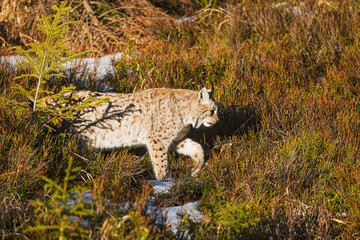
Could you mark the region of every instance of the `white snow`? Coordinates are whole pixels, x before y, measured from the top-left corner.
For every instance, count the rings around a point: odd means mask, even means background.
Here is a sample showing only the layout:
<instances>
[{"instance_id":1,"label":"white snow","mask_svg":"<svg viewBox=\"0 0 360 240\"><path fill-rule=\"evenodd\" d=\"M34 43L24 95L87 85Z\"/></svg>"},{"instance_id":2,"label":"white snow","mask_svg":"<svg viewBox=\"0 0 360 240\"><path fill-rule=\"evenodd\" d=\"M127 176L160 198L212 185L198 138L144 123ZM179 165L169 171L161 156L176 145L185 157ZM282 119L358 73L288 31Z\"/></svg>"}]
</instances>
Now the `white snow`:
<instances>
[{"instance_id":1,"label":"white snow","mask_svg":"<svg viewBox=\"0 0 360 240\"><path fill-rule=\"evenodd\" d=\"M295 17L299 17L303 14L302 13L301 7L295 6L288 6L290 5L286 2L279 2L281 3L272 4L271 6L275 8L284 8L286 12L290 13L291 14ZM302 5L302 3L299 4Z\"/></svg>"},{"instance_id":2,"label":"white snow","mask_svg":"<svg viewBox=\"0 0 360 240\"><path fill-rule=\"evenodd\" d=\"M153 191L154 189L154 194L162 194L169 193L171 189L174 185L175 184L173 179L168 179L166 180L150 180L150 182L152 185Z\"/></svg>"},{"instance_id":3,"label":"white snow","mask_svg":"<svg viewBox=\"0 0 360 240\"><path fill-rule=\"evenodd\" d=\"M184 17L176 19L175 21L180 24L191 23L196 21L198 19L194 16L187 16L189 17Z\"/></svg>"},{"instance_id":4,"label":"white snow","mask_svg":"<svg viewBox=\"0 0 360 240\"><path fill-rule=\"evenodd\" d=\"M95 77L95 79L100 80L104 79L109 76L115 76L117 72L115 67L114 67L112 63L122 58L123 53L117 53L115 54L107 55L103 57L99 58L77 58L67 62L62 66L66 69L72 69L80 67L80 71L82 70Z\"/></svg>"},{"instance_id":5,"label":"white snow","mask_svg":"<svg viewBox=\"0 0 360 240\"><path fill-rule=\"evenodd\" d=\"M201 202L197 201L196 202L192 202L184 204L183 206L169 207L161 209L162 216L163 215L166 219L166 225L171 227L171 231L176 235L178 232L180 225L184 218L188 217L187 218L194 222L200 222L203 218L202 214L201 213L198 208ZM189 234L186 231L185 235Z\"/></svg>"},{"instance_id":6,"label":"white snow","mask_svg":"<svg viewBox=\"0 0 360 240\"><path fill-rule=\"evenodd\" d=\"M18 55L14 55L12 56L1 56L0 59L0 63L8 64L10 66L16 69L20 68L19 67L14 65L19 62L23 62L24 60L24 58L22 56Z\"/></svg>"},{"instance_id":7,"label":"white snow","mask_svg":"<svg viewBox=\"0 0 360 240\"><path fill-rule=\"evenodd\" d=\"M65 76L70 77L72 73L76 72L75 83L79 84L83 86L89 83L89 79L93 79L98 82L98 91L107 92L112 92L113 88L110 86L105 84L105 80L112 77L116 76L117 72L116 68L114 67L113 62L119 60L123 55L123 53L115 53L117 54L112 54L99 58L76 58L65 63L61 66L65 69ZM17 69L16 63L23 62L24 58L18 54L13 56L0 56L0 63L5 63L14 68Z\"/></svg>"},{"instance_id":8,"label":"white snow","mask_svg":"<svg viewBox=\"0 0 360 240\"><path fill-rule=\"evenodd\" d=\"M199 210L200 203L199 201L187 203L181 206L167 207L157 207L155 203L155 196L161 194L168 193L174 185L174 180L170 179L161 181L159 180L149 180L153 185L154 192L154 196L149 196L144 211L146 215L153 215L152 221L153 219L154 224L160 224L165 223L166 226L170 227L171 230L176 236L178 233L180 225L183 221L188 219L195 223L199 222L203 219L206 219ZM104 199L106 206L115 206L119 207L119 211L126 211L130 208L130 203L112 203L109 199ZM86 192L82 193L82 198L84 202L89 204L94 201L94 197L91 191ZM79 192L74 192L70 194L71 198L78 200L74 200L66 202L66 207L70 207L78 202ZM85 227L89 227L90 222L85 219L81 219ZM78 220L77 216L71 216L68 218L72 221ZM186 237L190 237L185 229L184 235ZM186 223L188 227L188 222L186 222ZM136 206L136 203L133 205Z\"/></svg>"}]
</instances>

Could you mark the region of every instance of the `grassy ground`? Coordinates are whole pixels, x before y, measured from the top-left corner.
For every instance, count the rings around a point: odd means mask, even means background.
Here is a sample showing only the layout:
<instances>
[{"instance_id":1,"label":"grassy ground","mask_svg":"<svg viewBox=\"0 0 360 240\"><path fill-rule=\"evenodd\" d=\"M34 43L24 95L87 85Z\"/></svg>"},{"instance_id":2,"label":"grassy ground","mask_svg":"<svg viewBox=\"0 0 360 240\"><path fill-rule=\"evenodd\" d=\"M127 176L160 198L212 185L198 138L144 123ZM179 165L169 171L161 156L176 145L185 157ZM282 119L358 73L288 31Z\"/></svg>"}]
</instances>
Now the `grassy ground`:
<instances>
[{"instance_id":1,"label":"grassy ground","mask_svg":"<svg viewBox=\"0 0 360 240\"><path fill-rule=\"evenodd\" d=\"M220 122L216 128L193 133L193 137L199 139L206 150L206 163L196 181L190 178L191 160L181 156L170 155L170 171L177 184L170 194L157 198L159 206L179 205L189 201L201 200L203 214L210 220L190 226L194 239L352 239L360 237L360 174L359 170L360 84L359 78L360 60L360 4L356 1L305 1L301 3L286 2L283 6L261 1L213 2L199 1L195 4L185 1L136 1L152 7L171 18L187 15L196 16L193 21L180 25L174 23L164 24L157 20L146 26L149 34L138 35L139 39L145 36L152 39L150 44L133 42L135 34L122 35L129 44L117 45L109 40L109 47L102 47L100 52L105 53L120 50L131 56L116 63L118 76L108 82L118 92L130 92L157 87L197 89L214 84L216 101L221 105ZM50 200L53 193L46 188L43 175L55 182L63 183L69 159L73 159L73 164L81 168L68 183L73 186L93 189L96 197L96 211L89 216L93 223L88 230L79 223L74 223L78 230L67 230L66 235L79 234L80 228L88 231L81 236L89 239L109 238L139 239L143 238L176 238L167 229L151 225L151 217L142 215L140 207L133 207L129 212L120 212L104 204L103 196L115 202L135 201L141 206L151 192L144 180L154 179L149 157L143 152L126 149L107 152L97 152L80 148L60 134L47 134L30 122L30 111L22 111L5 103L4 99L26 101L24 97L17 95L12 87L16 83L29 88L34 82L13 79L19 74L1 64L0 72L0 143L0 235L6 238L34 238L44 236L41 231L23 231L34 223L55 226L60 222L49 211L59 207ZM112 8L113 0L91 5L98 17L106 4ZM44 200L49 206L40 210L34 199ZM14 41L9 38L5 45L18 44L20 40ZM99 18L102 25L111 20ZM50 230L46 230L46 236L51 237ZM84 28L81 21L76 28ZM77 39L77 47L84 43Z\"/></svg>"}]
</instances>

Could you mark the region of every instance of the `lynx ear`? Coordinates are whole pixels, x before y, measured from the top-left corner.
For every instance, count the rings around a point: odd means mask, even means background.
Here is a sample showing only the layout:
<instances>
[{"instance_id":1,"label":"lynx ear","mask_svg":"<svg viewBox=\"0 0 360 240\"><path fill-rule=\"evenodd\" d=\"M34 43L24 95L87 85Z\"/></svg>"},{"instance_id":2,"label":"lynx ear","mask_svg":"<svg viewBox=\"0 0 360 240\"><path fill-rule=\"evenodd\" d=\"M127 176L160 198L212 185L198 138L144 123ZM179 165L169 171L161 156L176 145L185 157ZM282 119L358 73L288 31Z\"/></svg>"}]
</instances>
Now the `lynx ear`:
<instances>
[{"instance_id":1,"label":"lynx ear","mask_svg":"<svg viewBox=\"0 0 360 240\"><path fill-rule=\"evenodd\" d=\"M198 97L201 102L208 101L210 97L210 96L206 88L205 87L201 89L198 94Z\"/></svg>"},{"instance_id":2,"label":"lynx ear","mask_svg":"<svg viewBox=\"0 0 360 240\"><path fill-rule=\"evenodd\" d=\"M207 91L209 94L210 98L213 98L214 91L214 87L212 82L211 84L211 89L208 89Z\"/></svg>"}]
</instances>

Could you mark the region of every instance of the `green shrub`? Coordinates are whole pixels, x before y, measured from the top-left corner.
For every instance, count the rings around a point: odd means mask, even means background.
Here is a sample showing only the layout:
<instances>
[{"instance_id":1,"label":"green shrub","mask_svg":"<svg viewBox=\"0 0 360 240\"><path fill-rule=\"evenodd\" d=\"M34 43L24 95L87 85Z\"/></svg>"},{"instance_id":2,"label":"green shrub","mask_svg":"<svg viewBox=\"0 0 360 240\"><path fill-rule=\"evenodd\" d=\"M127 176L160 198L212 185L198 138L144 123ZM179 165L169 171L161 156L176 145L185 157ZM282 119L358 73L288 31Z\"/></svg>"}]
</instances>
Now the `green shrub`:
<instances>
[{"instance_id":1,"label":"green shrub","mask_svg":"<svg viewBox=\"0 0 360 240\"><path fill-rule=\"evenodd\" d=\"M47 182L44 191L49 194L42 200L37 199L34 203L36 207L35 211L36 217L35 226L30 226L24 231L33 232L39 237L46 238L45 236L52 238L58 238L59 240L70 239L76 236L79 237L85 237L88 233L85 227L83 223L85 217L93 216L95 212L90 206L84 203L83 196L87 189L76 186L70 187L69 185L75 178L74 173L78 172L81 168L73 168L72 164L74 159L70 158L68 164L62 184L59 184L43 176L43 180ZM72 203L71 207L67 207L67 204L71 201ZM77 221L73 221L74 217Z\"/></svg>"},{"instance_id":2,"label":"green shrub","mask_svg":"<svg viewBox=\"0 0 360 240\"><path fill-rule=\"evenodd\" d=\"M62 87L61 91L55 94L54 91L45 89L45 83L49 81L56 81L56 78L64 77L64 64L73 59L87 53L88 52L80 52L69 54L66 45L72 39L63 39L64 32L68 30L68 26L75 23L71 21L62 22L63 16L69 12L71 8L67 6L67 2L65 1L58 7L55 5L51 7L56 11L56 14L47 16L43 15L39 20L43 23L38 25L38 29L46 36L45 42L29 43L27 51L21 47L16 47L16 52L25 58L23 62L18 63L19 65L31 69L30 73L20 75L18 78L27 78L36 80L36 87L27 90L20 85L15 86L19 92L27 97L32 103L32 117L42 121L47 120L46 126L57 125L60 119L73 119L73 113L83 109L95 106L107 100L97 100L91 97L77 106L71 100L71 95L67 94L75 91L74 86ZM18 103L17 106L24 107L24 103ZM14 104L11 101L7 104Z\"/></svg>"}]
</instances>

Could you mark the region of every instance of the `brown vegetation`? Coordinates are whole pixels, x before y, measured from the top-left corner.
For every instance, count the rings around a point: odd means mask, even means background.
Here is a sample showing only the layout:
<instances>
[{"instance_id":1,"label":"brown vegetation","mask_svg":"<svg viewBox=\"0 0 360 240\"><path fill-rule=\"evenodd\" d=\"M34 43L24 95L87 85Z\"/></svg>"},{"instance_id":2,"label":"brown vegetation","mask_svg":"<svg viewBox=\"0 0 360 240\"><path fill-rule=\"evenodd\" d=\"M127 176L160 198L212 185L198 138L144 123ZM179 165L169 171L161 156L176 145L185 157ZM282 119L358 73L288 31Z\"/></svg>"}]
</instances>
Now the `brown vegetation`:
<instances>
[{"instance_id":1,"label":"brown vegetation","mask_svg":"<svg viewBox=\"0 0 360 240\"><path fill-rule=\"evenodd\" d=\"M174 24L174 18L170 16L163 10L155 6L150 2L145 0L105 1L98 1L79 0L75 1L70 1L71 11L68 15L66 20L77 21L80 23L70 28L64 37L74 39L69 47L69 51L88 50L96 51L101 54L122 50L130 45L145 47L153 44L159 40L159 32L162 27ZM4 0L0 6L0 45L6 48L14 46L23 45L33 42L41 41L43 37L37 30L37 21L43 13L47 15L54 12L51 8L52 5L59 5L63 1L57 0L50 0L44 1L36 0L32 1L22 0Z\"/></svg>"}]
</instances>

